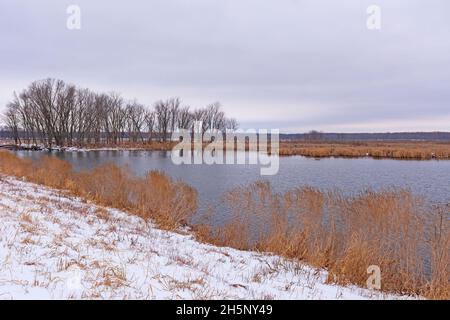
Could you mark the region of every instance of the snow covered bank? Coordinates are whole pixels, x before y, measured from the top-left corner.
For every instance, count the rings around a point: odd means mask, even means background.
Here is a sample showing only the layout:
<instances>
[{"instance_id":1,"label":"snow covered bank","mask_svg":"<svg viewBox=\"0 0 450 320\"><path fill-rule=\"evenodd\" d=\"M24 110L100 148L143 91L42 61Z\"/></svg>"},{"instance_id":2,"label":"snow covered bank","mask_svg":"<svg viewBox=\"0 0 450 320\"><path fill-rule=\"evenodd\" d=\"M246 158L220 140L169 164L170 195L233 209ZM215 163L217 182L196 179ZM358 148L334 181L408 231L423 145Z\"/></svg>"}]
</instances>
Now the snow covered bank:
<instances>
[{"instance_id":1,"label":"snow covered bank","mask_svg":"<svg viewBox=\"0 0 450 320\"><path fill-rule=\"evenodd\" d=\"M27 144L23 143L18 145L12 144L6 144L4 145L0 144L0 147L4 147L5 149L20 150L44 151L75 152L79 152L102 151L142 151L147 149L140 147L120 147L122 146L114 147L104 147L92 148L70 147L65 147L57 146L47 147L41 144Z\"/></svg>"},{"instance_id":2,"label":"snow covered bank","mask_svg":"<svg viewBox=\"0 0 450 320\"><path fill-rule=\"evenodd\" d=\"M66 196L61 192L0 175L0 299L233 299L389 299L402 298L354 287L344 287L325 284L326 273L273 256L216 247L196 242L191 235L163 231L137 217L117 210L99 207L76 198Z\"/></svg>"}]
</instances>

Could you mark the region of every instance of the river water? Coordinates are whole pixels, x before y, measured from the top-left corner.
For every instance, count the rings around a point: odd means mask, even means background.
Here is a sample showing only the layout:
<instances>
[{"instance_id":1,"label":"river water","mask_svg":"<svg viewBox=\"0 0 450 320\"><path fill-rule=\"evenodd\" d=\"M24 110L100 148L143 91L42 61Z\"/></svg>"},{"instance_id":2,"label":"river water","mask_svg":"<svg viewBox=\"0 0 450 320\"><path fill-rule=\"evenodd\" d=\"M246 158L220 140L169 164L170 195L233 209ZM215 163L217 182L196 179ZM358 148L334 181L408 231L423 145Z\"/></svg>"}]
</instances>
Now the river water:
<instances>
[{"instance_id":1,"label":"river water","mask_svg":"<svg viewBox=\"0 0 450 320\"><path fill-rule=\"evenodd\" d=\"M228 190L236 186L247 184L259 180L268 180L275 191L283 192L299 186L309 185L323 190L340 189L345 193L351 195L368 188L375 190L391 187L409 188L413 193L424 196L427 200L433 203L450 203L450 161L422 161L361 158L355 159L327 158L320 160L298 156L280 157L278 174L271 176L260 176L260 165L216 165L199 164L193 165L184 164L176 165L172 162L169 151L90 151L88 152L54 152L50 154L71 163L76 170L90 169L103 163L110 162L120 165L127 165L137 175L143 175L150 170L161 170L173 177L184 181L196 188L199 194L200 210L216 204L217 200ZM37 159L49 153L32 151L17 151L21 157Z\"/></svg>"}]
</instances>

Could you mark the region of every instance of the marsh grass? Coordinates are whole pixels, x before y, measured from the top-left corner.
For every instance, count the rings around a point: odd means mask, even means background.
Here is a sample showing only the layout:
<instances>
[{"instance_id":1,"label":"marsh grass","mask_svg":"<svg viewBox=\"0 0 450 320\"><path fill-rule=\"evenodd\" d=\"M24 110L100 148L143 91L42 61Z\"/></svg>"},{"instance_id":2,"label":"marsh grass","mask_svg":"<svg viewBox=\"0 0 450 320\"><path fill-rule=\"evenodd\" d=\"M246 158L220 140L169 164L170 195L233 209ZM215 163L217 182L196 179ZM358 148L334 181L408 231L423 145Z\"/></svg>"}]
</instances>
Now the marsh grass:
<instances>
[{"instance_id":1,"label":"marsh grass","mask_svg":"<svg viewBox=\"0 0 450 320\"><path fill-rule=\"evenodd\" d=\"M230 246L245 250L255 250L274 253L328 270L328 282L343 284L356 284L365 288L369 275L367 270L370 265L378 265L382 273L382 291L402 294L407 293L431 298L450 299L450 225L446 211L438 213L430 209L422 199L413 195L407 190L388 189L381 191L365 191L352 197L346 196L338 191L326 192L308 187L301 187L285 193L275 193L268 182L257 182L252 184L236 188L227 193L223 200L230 210L231 214L228 222L221 226L203 225L198 234L203 240L221 246Z\"/></svg>"},{"instance_id":2,"label":"marsh grass","mask_svg":"<svg viewBox=\"0 0 450 320\"><path fill-rule=\"evenodd\" d=\"M340 142L318 141L311 142L299 141L281 141L279 153L282 156L289 156L296 155L319 158L331 157L354 158L362 157L399 159L408 160L429 160L433 159L450 160L450 143L446 142L410 141L396 141L392 142L380 141L350 142Z\"/></svg>"}]
</instances>

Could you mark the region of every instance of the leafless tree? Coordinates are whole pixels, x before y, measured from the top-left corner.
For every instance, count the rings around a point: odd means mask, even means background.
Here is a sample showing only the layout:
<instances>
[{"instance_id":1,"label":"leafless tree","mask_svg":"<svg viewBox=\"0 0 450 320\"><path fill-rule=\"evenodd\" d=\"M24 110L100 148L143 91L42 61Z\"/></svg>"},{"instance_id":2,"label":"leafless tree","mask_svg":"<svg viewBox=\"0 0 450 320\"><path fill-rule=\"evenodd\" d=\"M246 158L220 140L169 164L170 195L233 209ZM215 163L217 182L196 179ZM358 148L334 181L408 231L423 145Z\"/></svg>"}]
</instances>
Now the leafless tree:
<instances>
[{"instance_id":1,"label":"leafless tree","mask_svg":"<svg viewBox=\"0 0 450 320\"><path fill-rule=\"evenodd\" d=\"M156 129L157 123L156 111L147 110L145 116L145 121L148 133L148 141L151 142L153 138L153 135Z\"/></svg>"},{"instance_id":2,"label":"leafless tree","mask_svg":"<svg viewBox=\"0 0 450 320\"><path fill-rule=\"evenodd\" d=\"M171 98L173 99L169 99L168 104L169 102L170 122L170 133L173 133L175 130L178 123L178 119L180 106L181 102L179 98Z\"/></svg>"},{"instance_id":3,"label":"leafless tree","mask_svg":"<svg viewBox=\"0 0 450 320\"><path fill-rule=\"evenodd\" d=\"M160 141L167 141L168 137L178 128L191 129L194 121L203 121L202 130L204 134L209 128L223 130L227 128L235 130L238 122L234 119L227 119L218 102L212 104L204 108L196 109L192 112L188 106L182 107L180 98L172 98L156 102L153 110L148 108L134 100L125 105L123 98L118 93L96 93L88 89L80 88L57 79L46 79L31 83L28 87L19 94L14 93L12 101L7 105L3 118L17 144L24 142L36 144L39 142L49 147L55 144L59 146L70 145L77 145L82 146L93 142L97 144L101 143L114 144L122 143L127 136L132 142L144 142L146 130L150 142L157 133Z\"/></svg>"},{"instance_id":4,"label":"leafless tree","mask_svg":"<svg viewBox=\"0 0 450 320\"><path fill-rule=\"evenodd\" d=\"M192 123L194 118L193 114L190 111L190 107L188 106L187 106L180 108L180 109L178 113L178 118L177 127L181 129L189 129L192 127Z\"/></svg>"},{"instance_id":5,"label":"leafless tree","mask_svg":"<svg viewBox=\"0 0 450 320\"><path fill-rule=\"evenodd\" d=\"M6 124L8 127L12 132L13 138L15 142L15 144L19 144L21 143L19 135L19 123L18 112L17 110L18 106L12 103L8 103L7 110L5 114L5 120Z\"/></svg>"},{"instance_id":6,"label":"leafless tree","mask_svg":"<svg viewBox=\"0 0 450 320\"><path fill-rule=\"evenodd\" d=\"M236 119L234 118L227 118L225 121L225 128L230 131L234 132L235 131L239 128L239 125Z\"/></svg>"},{"instance_id":7,"label":"leafless tree","mask_svg":"<svg viewBox=\"0 0 450 320\"><path fill-rule=\"evenodd\" d=\"M157 123L158 131L160 136L160 140L165 141L163 142L167 141L167 136L170 124L171 119L170 108L170 100L163 101L161 100L155 103L155 110L157 119Z\"/></svg>"},{"instance_id":8,"label":"leafless tree","mask_svg":"<svg viewBox=\"0 0 450 320\"><path fill-rule=\"evenodd\" d=\"M128 131L130 139L134 142L138 142L138 136L144 143L144 138L142 134L142 130L144 126L145 122L145 118L146 114L144 106L141 104L139 104L136 100L131 103L127 104L126 111L128 122Z\"/></svg>"}]
</instances>

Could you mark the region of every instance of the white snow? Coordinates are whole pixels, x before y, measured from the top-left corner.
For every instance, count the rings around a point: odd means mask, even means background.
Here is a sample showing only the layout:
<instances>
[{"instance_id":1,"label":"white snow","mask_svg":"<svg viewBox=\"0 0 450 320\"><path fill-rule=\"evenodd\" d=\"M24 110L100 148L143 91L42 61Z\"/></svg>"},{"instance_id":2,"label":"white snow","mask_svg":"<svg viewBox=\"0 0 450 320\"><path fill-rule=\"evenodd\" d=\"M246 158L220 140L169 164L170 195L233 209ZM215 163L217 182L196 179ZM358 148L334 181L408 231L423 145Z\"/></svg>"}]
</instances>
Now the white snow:
<instances>
[{"instance_id":1,"label":"white snow","mask_svg":"<svg viewBox=\"0 0 450 320\"><path fill-rule=\"evenodd\" d=\"M326 273L276 256L216 247L195 241L190 234L163 231L135 216L113 209L103 208L74 197L67 196L62 192L0 175L0 299L399 299L408 298L390 295L355 287L343 287L325 283Z\"/></svg>"},{"instance_id":2,"label":"white snow","mask_svg":"<svg viewBox=\"0 0 450 320\"><path fill-rule=\"evenodd\" d=\"M102 151L141 151L146 149L143 147L120 147L122 146L114 147L106 147L92 148L76 147L52 146L51 149L53 151L75 152L79 152ZM19 146L17 147L28 148L32 148L34 147L39 148L40 151L48 151L48 147L42 144L32 144L22 143L17 145Z\"/></svg>"}]
</instances>

